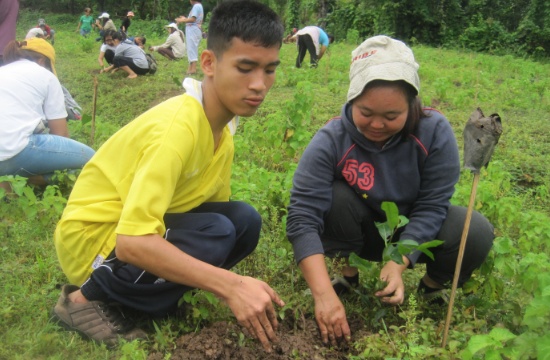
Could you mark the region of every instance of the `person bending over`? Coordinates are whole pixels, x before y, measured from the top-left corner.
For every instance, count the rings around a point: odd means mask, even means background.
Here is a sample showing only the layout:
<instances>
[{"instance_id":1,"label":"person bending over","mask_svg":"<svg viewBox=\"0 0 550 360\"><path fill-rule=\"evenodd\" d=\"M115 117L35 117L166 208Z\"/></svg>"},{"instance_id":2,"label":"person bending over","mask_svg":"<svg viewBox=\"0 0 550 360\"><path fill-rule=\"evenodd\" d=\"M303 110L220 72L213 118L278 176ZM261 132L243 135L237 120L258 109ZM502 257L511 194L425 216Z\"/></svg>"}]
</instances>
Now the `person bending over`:
<instances>
[{"instance_id":1,"label":"person bending over","mask_svg":"<svg viewBox=\"0 0 550 360\"><path fill-rule=\"evenodd\" d=\"M56 76L55 65L55 50L45 39L32 38L24 41L10 41L3 52L6 65L0 68L0 176L15 175L26 177L30 184L41 186L53 183L53 175L56 170L81 169L94 154L94 150L87 146L70 138L66 120L67 114L62 86ZM12 190L5 181L1 186L8 191ZM49 133L45 132L49 127Z\"/></svg>"},{"instance_id":2,"label":"person bending over","mask_svg":"<svg viewBox=\"0 0 550 360\"><path fill-rule=\"evenodd\" d=\"M45 21L45 20L41 18L41 19L38 20L38 24L35 28L40 28L43 32L43 38L49 41L53 46L55 42L55 30L50 27Z\"/></svg>"},{"instance_id":3,"label":"person bending over","mask_svg":"<svg viewBox=\"0 0 550 360\"><path fill-rule=\"evenodd\" d=\"M413 52L404 43L386 36L376 36L366 40L352 52L349 91L340 116L333 119L316 134L304 152L294 175L287 220L287 236L293 246L296 260L315 300L315 315L324 342L336 343L340 339L350 340L350 331L344 307L339 297L359 282L357 269L345 262L351 253L372 261L381 261L385 244L375 224L386 220L381 204L385 201L397 203L399 214L408 217L409 223L396 233L393 240L408 239L421 243L435 239L444 240L443 244L433 249L434 261L419 251L402 257L403 265L391 260L383 265L379 277L388 285L374 293L385 303L394 305L403 303L406 291L401 273L419 263L426 263L427 271L417 287L420 295L431 302L443 302L444 289L451 286L467 208L449 205L459 176L460 167L457 143L448 120L438 111L422 108L419 96L420 84ZM459 281L460 286L471 277L472 272L483 263L492 245L494 228L481 214L474 212ZM324 255L341 259L343 273L332 281L325 265Z\"/></svg>"},{"instance_id":4,"label":"person bending over","mask_svg":"<svg viewBox=\"0 0 550 360\"><path fill-rule=\"evenodd\" d=\"M116 48L114 43L113 36L116 32L112 30L108 30L104 32L103 40L98 57L98 62L101 68L102 69L106 69L108 66L105 65L105 60L109 65L113 65L114 56Z\"/></svg>"},{"instance_id":5,"label":"person bending over","mask_svg":"<svg viewBox=\"0 0 550 360\"><path fill-rule=\"evenodd\" d=\"M334 39L333 35L328 35L324 30L316 26L307 26L295 33L291 38L291 42L297 42L298 54L296 60L296 68L301 68L306 52L309 52L310 58L310 66L314 68L317 67L319 61L323 56L327 49L330 43L333 43Z\"/></svg>"},{"instance_id":6,"label":"person bending over","mask_svg":"<svg viewBox=\"0 0 550 360\"><path fill-rule=\"evenodd\" d=\"M127 78L135 78L139 75L146 75L149 71L149 65L144 51L140 47L135 45L131 40L124 40L124 34L116 31L112 36L115 49L113 64L106 68L101 70L100 73L107 72L114 72L120 69L128 74Z\"/></svg>"},{"instance_id":7,"label":"person bending over","mask_svg":"<svg viewBox=\"0 0 550 360\"><path fill-rule=\"evenodd\" d=\"M234 151L233 141L228 124L235 115L250 116L255 114L274 82L284 27L275 12L257 1L242 0L221 3L212 11L207 47L200 56L204 79L203 84L193 79L185 79L186 93L163 102L136 118L105 142L78 178L54 234L54 240L60 264L70 283L64 286L54 310L55 317L64 327L80 332L94 340L114 344L119 336L128 340L147 336L143 331L128 323L114 304L157 316L174 313L183 294L195 287L211 292L227 304L239 322L270 351L278 324L273 304L285 305L275 291L263 281L234 273L229 270L251 253L258 243L262 218L253 207L243 202L230 200L230 177ZM242 11L251 15L242 19Z\"/></svg>"}]
</instances>

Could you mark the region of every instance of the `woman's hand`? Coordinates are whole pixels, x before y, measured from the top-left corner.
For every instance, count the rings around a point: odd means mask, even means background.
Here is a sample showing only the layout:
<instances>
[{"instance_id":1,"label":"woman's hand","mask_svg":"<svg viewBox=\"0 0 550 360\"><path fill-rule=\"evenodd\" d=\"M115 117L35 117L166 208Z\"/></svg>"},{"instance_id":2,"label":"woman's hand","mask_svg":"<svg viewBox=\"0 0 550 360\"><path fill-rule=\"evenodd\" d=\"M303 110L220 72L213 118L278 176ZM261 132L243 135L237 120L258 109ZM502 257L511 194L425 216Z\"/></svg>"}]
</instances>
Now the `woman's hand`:
<instances>
[{"instance_id":1,"label":"woman's hand","mask_svg":"<svg viewBox=\"0 0 550 360\"><path fill-rule=\"evenodd\" d=\"M321 335L323 343L327 344L330 340L331 345L336 346L339 340L351 341L351 332L347 320L344 306L334 291L321 297L315 297L315 316Z\"/></svg>"},{"instance_id":2,"label":"woman's hand","mask_svg":"<svg viewBox=\"0 0 550 360\"><path fill-rule=\"evenodd\" d=\"M402 277L402 274L408 266L409 262L408 258L403 257L404 264L400 265L393 261L388 262L382 269L380 275L380 279L387 282L387 286L383 289L375 293L375 296L380 297L382 302L393 305L403 304L405 292L405 288Z\"/></svg>"},{"instance_id":3,"label":"woman's hand","mask_svg":"<svg viewBox=\"0 0 550 360\"><path fill-rule=\"evenodd\" d=\"M320 330L323 343L330 343L335 346L339 340L349 341L351 338L351 332L348 324L344 307L334 290L325 264L324 257L322 254L316 254L305 258L300 261L299 266L310 289L315 302L315 317Z\"/></svg>"}]
</instances>

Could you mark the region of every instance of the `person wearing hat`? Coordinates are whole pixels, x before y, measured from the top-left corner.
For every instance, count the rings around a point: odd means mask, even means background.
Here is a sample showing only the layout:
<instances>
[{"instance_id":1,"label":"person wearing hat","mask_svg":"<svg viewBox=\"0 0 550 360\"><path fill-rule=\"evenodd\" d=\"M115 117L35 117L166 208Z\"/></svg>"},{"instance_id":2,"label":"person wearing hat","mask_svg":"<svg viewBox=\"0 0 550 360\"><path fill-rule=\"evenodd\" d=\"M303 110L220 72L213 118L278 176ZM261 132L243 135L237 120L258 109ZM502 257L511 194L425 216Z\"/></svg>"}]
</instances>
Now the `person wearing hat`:
<instances>
[{"instance_id":1,"label":"person wearing hat","mask_svg":"<svg viewBox=\"0 0 550 360\"><path fill-rule=\"evenodd\" d=\"M192 5L192 9L187 17L181 16L175 19L177 24L184 23L186 25L185 29L187 49L187 54L189 65L186 74L191 76L197 72L198 50L200 42L203 37L202 30L202 25L204 14L202 3L202 0L190 0L190 4Z\"/></svg>"},{"instance_id":2,"label":"person wearing hat","mask_svg":"<svg viewBox=\"0 0 550 360\"><path fill-rule=\"evenodd\" d=\"M5 66L0 67L0 176L13 175L27 177L29 183L36 185L44 185L52 183L55 170L81 169L94 154L94 150L84 144L70 139L66 120L67 114L62 87L56 76L55 63L55 50L45 39L31 38L24 41L10 41L4 51ZM9 191L9 187L5 182L2 187ZM49 133L43 132L49 127Z\"/></svg>"},{"instance_id":3,"label":"person wearing hat","mask_svg":"<svg viewBox=\"0 0 550 360\"><path fill-rule=\"evenodd\" d=\"M449 205L459 176L460 167L457 143L448 120L439 111L423 108L419 97L420 85L418 69L412 50L402 42L386 36L376 36L366 40L352 52L348 95L340 116L334 118L316 133L304 152L294 175L287 218L287 236L293 247L296 260L310 289L315 302L315 315L323 341L335 344L340 339L349 340L351 335L344 307L339 298L359 283L358 271L345 261L352 252L367 260L381 262L385 244L375 224L387 221L381 206L383 201L396 203L400 214L408 217L409 223L398 229L392 241L408 239L421 243L435 239L444 240L443 244L432 249L434 260L418 251L402 257L402 264L392 261L383 264L379 277L387 285L374 293L383 303L395 305L403 303L406 289L401 274L418 263L425 263L427 271L418 286L418 293L432 305L444 303L445 290L452 282L467 208ZM463 285L486 258L494 239L493 226L480 214L474 211L458 285ZM335 258L342 265L341 272L331 280L323 256Z\"/></svg>"},{"instance_id":4,"label":"person wearing hat","mask_svg":"<svg viewBox=\"0 0 550 360\"><path fill-rule=\"evenodd\" d=\"M165 26L169 33L169 35L164 44L157 46L151 46L148 51L156 51L163 56L171 60L176 60L186 56L186 47L183 33L178 27L176 23L170 23L169 25Z\"/></svg>"},{"instance_id":5,"label":"person wearing hat","mask_svg":"<svg viewBox=\"0 0 550 360\"><path fill-rule=\"evenodd\" d=\"M100 41L104 35L105 30L110 30L117 31L117 29L114 23L110 18L110 17L109 13L103 12L98 18L96 21L96 25L100 30L99 35L100 33L100 37L96 39L96 41Z\"/></svg>"},{"instance_id":6,"label":"person wearing hat","mask_svg":"<svg viewBox=\"0 0 550 360\"><path fill-rule=\"evenodd\" d=\"M120 28L120 31L127 35L128 29L130 27L131 23L131 19L135 16L133 12L129 10L124 18Z\"/></svg>"},{"instance_id":7,"label":"person wearing hat","mask_svg":"<svg viewBox=\"0 0 550 360\"><path fill-rule=\"evenodd\" d=\"M80 32L81 36L87 37L86 36L93 30L91 29L95 26L93 17L91 14L92 10L88 7L84 9L84 13L85 14L80 17L78 26L76 30L78 32Z\"/></svg>"},{"instance_id":8,"label":"person wearing hat","mask_svg":"<svg viewBox=\"0 0 550 360\"><path fill-rule=\"evenodd\" d=\"M39 28L43 30L44 36L45 39L50 41L53 46L55 42L55 30L51 29L51 28L45 21L45 19L39 19L36 28Z\"/></svg>"}]
</instances>

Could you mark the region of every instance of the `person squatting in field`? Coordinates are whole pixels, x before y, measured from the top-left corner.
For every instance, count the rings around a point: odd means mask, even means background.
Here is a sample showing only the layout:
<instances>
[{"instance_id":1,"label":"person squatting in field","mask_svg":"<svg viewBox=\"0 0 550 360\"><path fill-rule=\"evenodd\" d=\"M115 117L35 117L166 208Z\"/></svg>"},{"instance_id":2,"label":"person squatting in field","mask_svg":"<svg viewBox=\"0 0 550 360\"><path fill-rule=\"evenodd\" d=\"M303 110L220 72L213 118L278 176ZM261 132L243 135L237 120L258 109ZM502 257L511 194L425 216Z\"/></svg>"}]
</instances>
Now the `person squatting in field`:
<instances>
[{"instance_id":1,"label":"person squatting in field","mask_svg":"<svg viewBox=\"0 0 550 360\"><path fill-rule=\"evenodd\" d=\"M398 230L393 239L410 239L421 243L435 239L444 240L443 244L433 249L434 261L419 251L402 257L403 264L392 261L383 264L379 277L387 285L374 293L384 303L396 305L404 302L405 288L401 273L419 263L426 263L427 271L418 286L418 293L433 304L442 303L445 291L452 283L466 211L464 207L450 205L450 200L459 177L460 167L457 143L448 120L436 110L422 108L418 95L420 86L414 54L404 43L385 36L376 36L366 40L352 52L349 92L340 116L333 119L316 134L304 152L294 175L287 220L287 236L293 247L296 259L315 301L315 314L323 341L335 344L340 339L349 340L351 335L344 307L339 297L359 283L357 268L349 266L347 259L352 252L367 260L381 261L385 244L374 222L386 221L381 205L385 200L397 204L400 214L408 217L409 223ZM494 239L493 226L480 213L474 211L458 285L463 285L486 258ZM325 264L324 255L336 258L342 263L342 276L335 276L332 282Z\"/></svg>"},{"instance_id":2,"label":"person squatting in field","mask_svg":"<svg viewBox=\"0 0 550 360\"><path fill-rule=\"evenodd\" d=\"M39 38L32 38L24 41L10 41L4 51L5 66L0 67L0 176L15 175L26 177L30 184L39 185L52 184L55 170L80 169L93 156L94 150L84 144L69 138L64 93L56 74L55 65L55 50L46 40ZM11 191L7 183L3 183L4 190Z\"/></svg>"},{"instance_id":3,"label":"person squatting in field","mask_svg":"<svg viewBox=\"0 0 550 360\"><path fill-rule=\"evenodd\" d=\"M54 308L54 316L63 327L79 332L92 339L112 345L121 337L127 340L147 337L113 304L156 316L176 313L182 294L196 288L211 292L227 304L239 322L270 351L270 343L276 340L277 318L273 303L285 306L278 294L265 282L228 271L255 249L259 240L261 217L253 207L243 202L229 200L231 167L234 153L233 139L228 125L235 116L253 116L274 83L284 29L276 12L256 1L240 0L221 3L213 10L206 49L200 58L204 79L202 83L190 78L185 80L186 93L163 102L129 123L104 143L79 176L54 234L54 241L61 266L71 285L63 286L60 298ZM243 10L251 16L242 18Z\"/></svg>"},{"instance_id":4,"label":"person squatting in field","mask_svg":"<svg viewBox=\"0 0 550 360\"><path fill-rule=\"evenodd\" d=\"M166 26L169 35L164 44L157 46L151 46L148 51L156 51L163 56L171 60L176 60L182 58L186 55L186 48L184 36L183 32L178 28L177 24L171 23Z\"/></svg>"}]
</instances>

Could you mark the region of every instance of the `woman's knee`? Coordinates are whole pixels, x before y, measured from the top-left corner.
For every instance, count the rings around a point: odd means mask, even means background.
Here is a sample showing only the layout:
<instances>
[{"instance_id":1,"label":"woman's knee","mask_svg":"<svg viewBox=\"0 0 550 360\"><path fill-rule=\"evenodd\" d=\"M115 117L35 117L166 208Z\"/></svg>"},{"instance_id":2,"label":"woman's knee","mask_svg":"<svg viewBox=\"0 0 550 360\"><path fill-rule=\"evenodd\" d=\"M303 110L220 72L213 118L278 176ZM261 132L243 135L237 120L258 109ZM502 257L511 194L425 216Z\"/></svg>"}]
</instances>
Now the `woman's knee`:
<instances>
[{"instance_id":1,"label":"woman's knee","mask_svg":"<svg viewBox=\"0 0 550 360\"><path fill-rule=\"evenodd\" d=\"M443 284L444 282L451 281L455 268L466 217L467 209L463 207L455 206L450 206L446 219L437 238L444 241L442 245L433 249L435 260L434 262L428 261L428 272L431 278ZM474 211L471 218L461 269L461 274L459 282L460 286L468 280L474 270L480 267L485 260L492 246L494 235L494 229L492 225L483 215L478 212Z\"/></svg>"},{"instance_id":2,"label":"woman's knee","mask_svg":"<svg viewBox=\"0 0 550 360\"><path fill-rule=\"evenodd\" d=\"M494 227L480 212L473 211L470 222L466 246L467 251L478 256L482 255L484 259L492 246L494 235ZM455 206L451 206L448 211L447 218L444 223L439 234L441 240L445 240L445 246L454 247L458 248L462 235L466 219L467 211L466 207Z\"/></svg>"}]
</instances>

